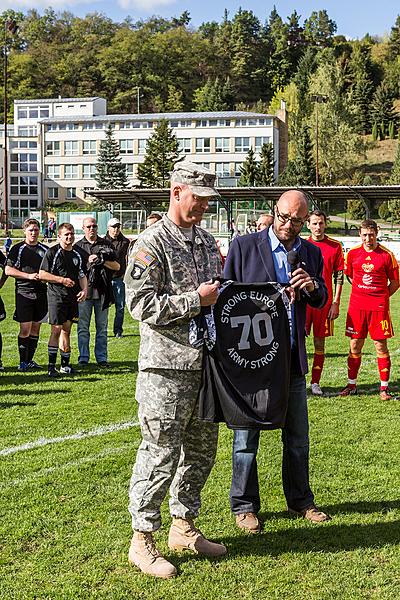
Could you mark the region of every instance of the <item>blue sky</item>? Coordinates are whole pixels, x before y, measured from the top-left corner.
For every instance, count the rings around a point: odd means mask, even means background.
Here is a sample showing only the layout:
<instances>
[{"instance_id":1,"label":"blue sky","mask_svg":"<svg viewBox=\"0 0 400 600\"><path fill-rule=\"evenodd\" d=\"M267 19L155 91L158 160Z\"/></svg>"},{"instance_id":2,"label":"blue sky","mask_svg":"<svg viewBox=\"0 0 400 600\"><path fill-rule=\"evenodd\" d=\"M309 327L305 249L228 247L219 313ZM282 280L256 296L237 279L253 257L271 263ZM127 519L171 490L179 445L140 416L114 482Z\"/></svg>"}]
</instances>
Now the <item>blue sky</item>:
<instances>
[{"instance_id":1,"label":"blue sky","mask_svg":"<svg viewBox=\"0 0 400 600\"><path fill-rule=\"evenodd\" d=\"M29 8L37 8L41 13L45 7L51 6L57 10L68 10L79 16L83 16L89 12L101 12L111 17L115 21L120 21L129 15L135 20L144 19L154 14L166 17L178 16L185 10L189 10L193 25L198 26L201 22L214 20L220 21L226 7L232 17L241 5L243 9L252 10L263 23L273 7L274 2L268 3L255 0L238 2L231 0L224 0L220 3L213 0L121 0L99 0L95 1L87 0L54 0L50 2L46 0L0 0L0 11L9 7L25 11ZM339 33L353 38L362 36L367 32L373 35L383 35L390 32L391 27L400 13L400 7L395 0L326 0L322 2L298 2L288 0L275 2L279 14L284 18L290 14L295 8L304 20L314 10L326 9L329 15L337 24Z\"/></svg>"}]
</instances>

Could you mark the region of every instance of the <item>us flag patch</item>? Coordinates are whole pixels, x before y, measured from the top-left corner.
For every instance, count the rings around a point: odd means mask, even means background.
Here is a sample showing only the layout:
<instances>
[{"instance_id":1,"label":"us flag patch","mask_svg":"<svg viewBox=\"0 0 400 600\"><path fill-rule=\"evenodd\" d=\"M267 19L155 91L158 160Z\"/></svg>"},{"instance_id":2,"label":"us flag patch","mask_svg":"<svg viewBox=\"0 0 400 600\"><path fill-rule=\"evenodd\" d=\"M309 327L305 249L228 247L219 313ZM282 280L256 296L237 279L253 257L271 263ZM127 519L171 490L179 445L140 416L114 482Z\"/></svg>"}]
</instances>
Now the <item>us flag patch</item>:
<instances>
[{"instance_id":1,"label":"us flag patch","mask_svg":"<svg viewBox=\"0 0 400 600\"><path fill-rule=\"evenodd\" d=\"M145 266L146 268L150 266L156 261L156 258L144 250L139 250L134 257L134 262L136 263L138 262Z\"/></svg>"}]
</instances>

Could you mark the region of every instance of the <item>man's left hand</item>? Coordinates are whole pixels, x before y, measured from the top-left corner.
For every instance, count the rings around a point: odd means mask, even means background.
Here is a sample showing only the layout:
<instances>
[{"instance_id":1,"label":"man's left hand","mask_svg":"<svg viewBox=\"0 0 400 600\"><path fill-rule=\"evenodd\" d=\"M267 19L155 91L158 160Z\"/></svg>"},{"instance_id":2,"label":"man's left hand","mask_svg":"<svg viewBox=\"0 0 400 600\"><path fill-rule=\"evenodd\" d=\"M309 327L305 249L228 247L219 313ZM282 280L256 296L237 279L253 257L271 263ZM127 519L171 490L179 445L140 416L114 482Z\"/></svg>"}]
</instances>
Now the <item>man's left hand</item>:
<instances>
[{"instance_id":1,"label":"man's left hand","mask_svg":"<svg viewBox=\"0 0 400 600\"><path fill-rule=\"evenodd\" d=\"M291 275L291 279L289 281L290 285L295 289L301 290L304 289L310 293L314 291L315 287L314 282L310 275L306 271L301 268L297 268Z\"/></svg>"}]
</instances>

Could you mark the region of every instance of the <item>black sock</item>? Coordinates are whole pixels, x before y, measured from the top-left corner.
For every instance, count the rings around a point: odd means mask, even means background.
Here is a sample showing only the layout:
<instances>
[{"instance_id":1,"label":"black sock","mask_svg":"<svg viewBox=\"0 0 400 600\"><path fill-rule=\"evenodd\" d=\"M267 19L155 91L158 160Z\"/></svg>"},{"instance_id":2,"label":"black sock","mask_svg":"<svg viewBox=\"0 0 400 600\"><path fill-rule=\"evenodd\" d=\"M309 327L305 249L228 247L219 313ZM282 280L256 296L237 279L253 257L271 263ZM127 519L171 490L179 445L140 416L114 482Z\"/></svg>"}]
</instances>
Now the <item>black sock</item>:
<instances>
[{"instance_id":1,"label":"black sock","mask_svg":"<svg viewBox=\"0 0 400 600\"><path fill-rule=\"evenodd\" d=\"M28 345L27 361L28 363L32 361L38 344L39 338L39 336L36 336L30 335L28 339L29 340Z\"/></svg>"},{"instance_id":2,"label":"black sock","mask_svg":"<svg viewBox=\"0 0 400 600\"><path fill-rule=\"evenodd\" d=\"M71 353L70 351L65 352L60 350L61 360L61 366L64 367L69 365Z\"/></svg>"},{"instance_id":3,"label":"black sock","mask_svg":"<svg viewBox=\"0 0 400 600\"><path fill-rule=\"evenodd\" d=\"M57 359L58 347L56 347L48 346L48 364L49 368L55 368L56 363Z\"/></svg>"},{"instance_id":4,"label":"black sock","mask_svg":"<svg viewBox=\"0 0 400 600\"><path fill-rule=\"evenodd\" d=\"M26 363L27 361L29 345L29 337L22 337L18 336L18 344L20 363L24 362Z\"/></svg>"}]
</instances>

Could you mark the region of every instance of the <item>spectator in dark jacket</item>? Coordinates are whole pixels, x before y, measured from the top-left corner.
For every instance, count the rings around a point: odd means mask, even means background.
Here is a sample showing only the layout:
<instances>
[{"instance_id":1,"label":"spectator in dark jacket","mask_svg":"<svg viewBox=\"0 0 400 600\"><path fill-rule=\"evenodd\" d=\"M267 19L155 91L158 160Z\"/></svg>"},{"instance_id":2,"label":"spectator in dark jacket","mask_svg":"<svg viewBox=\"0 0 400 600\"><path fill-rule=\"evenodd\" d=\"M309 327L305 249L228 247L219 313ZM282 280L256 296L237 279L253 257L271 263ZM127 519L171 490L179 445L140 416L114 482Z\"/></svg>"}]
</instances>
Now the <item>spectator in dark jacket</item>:
<instances>
[{"instance_id":1,"label":"spectator in dark jacket","mask_svg":"<svg viewBox=\"0 0 400 600\"><path fill-rule=\"evenodd\" d=\"M80 251L87 266L89 285L87 299L79 304L78 341L80 366L87 366L90 356L90 324L93 308L95 313L96 333L94 352L98 366L109 368L107 348L108 308L113 301L111 280L113 272L117 272L120 268L120 264L116 259L115 253L107 240L98 236L96 220L92 217L86 217L83 222L84 237L75 244L75 248Z\"/></svg>"},{"instance_id":2,"label":"spectator in dark jacket","mask_svg":"<svg viewBox=\"0 0 400 600\"><path fill-rule=\"evenodd\" d=\"M127 256L130 240L123 235L121 231L121 224L119 219L115 218L111 218L107 225L108 231L105 238L111 245L115 253L116 259L120 265L120 269L113 272L112 287L114 295L115 307L115 314L113 328L114 336L118 338L122 338L124 314L125 300L125 292L124 275L126 270L127 260Z\"/></svg>"}]
</instances>

